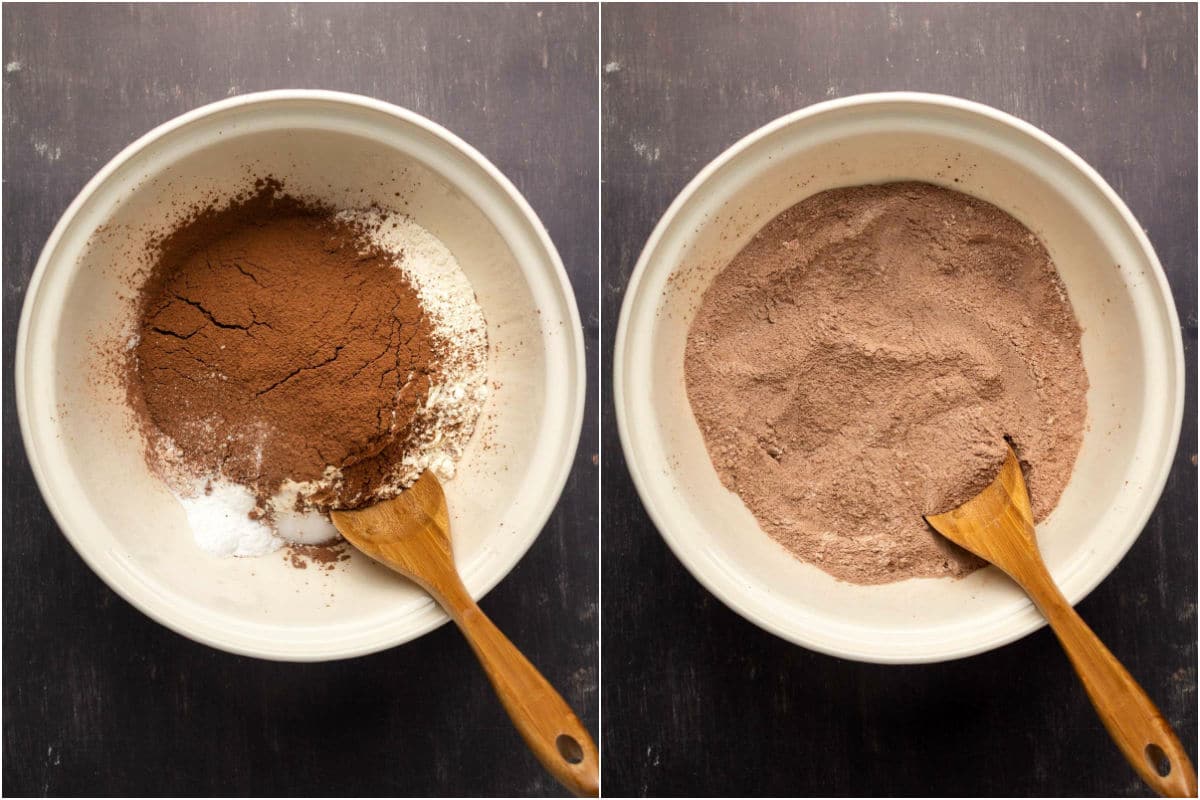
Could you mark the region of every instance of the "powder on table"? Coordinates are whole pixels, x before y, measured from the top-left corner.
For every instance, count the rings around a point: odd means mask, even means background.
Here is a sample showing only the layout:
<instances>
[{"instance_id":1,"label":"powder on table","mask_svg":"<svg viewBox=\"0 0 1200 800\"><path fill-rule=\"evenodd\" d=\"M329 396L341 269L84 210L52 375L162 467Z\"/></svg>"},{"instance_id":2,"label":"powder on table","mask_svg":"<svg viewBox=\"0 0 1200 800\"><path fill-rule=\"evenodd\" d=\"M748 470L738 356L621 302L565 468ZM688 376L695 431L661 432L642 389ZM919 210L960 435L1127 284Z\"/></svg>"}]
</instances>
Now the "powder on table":
<instances>
[{"instance_id":1,"label":"powder on table","mask_svg":"<svg viewBox=\"0 0 1200 800\"><path fill-rule=\"evenodd\" d=\"M845 581L877 584L914 577L963 576L983 563L929 530L921 515L955 508L993 479L1005 455L1005 435L1012 439L1022 460L1037 521L1050 514L1068 480L1083 437L1087 383L1080 350L1080 329L1048 253L1033 234L1008 214L970 196L925 184L900 183L830 190L811 197L775 217L721 272L706 292L689 332L684 359L688 397L721 481L744 501L764 530L796 556Z\"/></svg>"}]
</instances>

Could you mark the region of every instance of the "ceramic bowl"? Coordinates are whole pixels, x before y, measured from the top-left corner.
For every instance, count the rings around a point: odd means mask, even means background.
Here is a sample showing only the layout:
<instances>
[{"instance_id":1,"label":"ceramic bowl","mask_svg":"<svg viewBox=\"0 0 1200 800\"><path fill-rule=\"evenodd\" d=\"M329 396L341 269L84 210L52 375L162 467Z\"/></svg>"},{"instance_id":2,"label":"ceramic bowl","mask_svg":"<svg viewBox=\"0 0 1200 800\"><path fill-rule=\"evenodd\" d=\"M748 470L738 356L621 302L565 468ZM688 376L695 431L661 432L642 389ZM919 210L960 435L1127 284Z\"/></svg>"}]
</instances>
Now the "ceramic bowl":
<instances>
[{"instance_id":1,"label":"ceramic bowl","mask_svg":"<svg viewBox=\"0 0 1200 800\"><path fill-rule=\"evenodd\" d=\"M228 191L254 173L282 177L287 188L346 208L374 203L407 213L451 248L473 285L490 326L490 377L499 387L485 409L476 436L447 492L452 518L456 560L470 593L478 599L506 575L534 541L561 494L580 434L585 393L584 349L578 313L564 268L542 224L510 182L477 151L443 128L409 111L363 97L321 91L280 91L236 97L198 109L162 125L126 148L91 180L61 218L40 256L25 299L15 358L16 400L27 453L47 505L75 549L109 586L149 616L188 637L234 653L284 660L324 660L358 655L397 645L432 630L448 618L423 592L360 555L333 571L294 568L280 555L244 559L207 557L196 545L181 506L146 466L123 394L97 347L121 333L138 247L191 199Z\"/></svg>"},{"instance_id":2,"label":"ceramic bowl","mask_svg":"<svg viewBox=\"0 0 1200 800\"><path fill-rule=\"evenodd\" d=\"M1058 267L1083 330L1082 351L1090 382L1088 427L1075 470L1056 510L1038 527L1039 540L1051 571L1071 603L1078 602L1116 566L1143 528L1163 489L1177 444L1184 402L1183 356L1177 316L1163 271L1142 228L1103 178L1066 147L1030 124L986 106L949 97L911 93L860 95L815 105L768 124L735 144L704 169L671 205L646 244L627 289L616 340L613 383L621 440L632 477L649 514L673 552L702 584L743 617L788 640L838 657L886 663L929 662L966 656L1008 643L1044 624L1024 594L993 567L960 579L921 579L876 586L846 584L791 556L761 530L739 498L723 487L712 465L686 397L682 365L686 334L701 295L714 276L768 220L804 198L830 188L904 180L927 181L974 195L1009 212L1041 237Z\"/></svg>"}]
</instances>

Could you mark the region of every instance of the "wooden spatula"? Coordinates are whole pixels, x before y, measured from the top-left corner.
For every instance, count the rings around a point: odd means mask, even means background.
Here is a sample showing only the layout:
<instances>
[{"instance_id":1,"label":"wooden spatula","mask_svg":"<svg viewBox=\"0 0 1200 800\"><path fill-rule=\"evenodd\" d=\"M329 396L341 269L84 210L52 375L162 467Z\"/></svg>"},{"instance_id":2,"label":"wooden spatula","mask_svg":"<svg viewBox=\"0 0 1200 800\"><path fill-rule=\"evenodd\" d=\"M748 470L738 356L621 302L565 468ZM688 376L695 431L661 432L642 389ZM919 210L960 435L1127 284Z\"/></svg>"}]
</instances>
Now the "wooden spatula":
<instances>
[{"instance_id":1,"label":"wooden spatula","mask_svg":"<svg viewBox=\"0 0 1200 800\"><path fill-rule=\"evenodd\" d=\"M420 585L440 604L466 637L516 728L540 762L561 783L576 795L596 797L599 790L598 750L584 726L550 684L482 612L463 585L454 564L450 539L448 510L442 488L434 475L427 471L411 486L396 498L360 510L331 512L332 523L349 542L372 558Z\"/></svg>"},{"instance_id":2,"label":"wooden spatula","mask_svg":"<svg viewBox=\"0 0 1200 800\"><path fill-rule=\"evenodd\" d=\"M1100 718L1123 754L1147 785L1162 796L1195 797L1198 789L1195 769L1171 727L1141 688L1062 596L1044 564L1037 545L1028 494L1017 457L1011 448L997 478L975 497L950 512L925 517L940 534L1000 568L1021 586L1046 618L1068 656Z\"/></svg>"}]
</instances>

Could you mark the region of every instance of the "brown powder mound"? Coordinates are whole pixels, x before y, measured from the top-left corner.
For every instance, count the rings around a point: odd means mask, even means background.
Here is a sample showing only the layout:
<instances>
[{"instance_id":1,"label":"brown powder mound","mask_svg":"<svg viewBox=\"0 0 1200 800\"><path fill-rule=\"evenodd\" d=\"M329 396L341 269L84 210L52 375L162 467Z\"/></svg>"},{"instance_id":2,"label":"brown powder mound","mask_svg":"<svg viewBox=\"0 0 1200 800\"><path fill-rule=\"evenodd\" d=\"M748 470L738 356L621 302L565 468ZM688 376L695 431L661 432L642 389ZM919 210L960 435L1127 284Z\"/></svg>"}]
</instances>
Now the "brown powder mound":
<instances>
[{"instance_id":1,"label":"brown powder mound","mask_svg":"<svg viewBox=\"0 0 1200 800\"><path fill-rule=\"evenodd\" d=\"M256 193L223 209L206 208L165 238L141 296L138 343L131 358L130 397L148 429L169 437L177 450L171 457L194 475L217 474L253 489L261 506L289 479L300 482L321 480L329 467L342 471L343 479L302 503L318 508L353 507L373 500L412 431L414 415L426 397L435 368L429 326L415 292L390 256L372 247L356 229L335 219L330 211L283 195L278 184L263 180Z\"/></svg>"},{"instance_id":2,"label":"brown powder mound","mask_svg":"<svg viewBox=\"0 0 1200 800\"><path fill-rule=\"evenodd\" d=\"M956 192L916 182L829 190L801 202L770 222L730 263L707 291L690 330L684 359L688 396L722 483L740 496L765 530L798 557L852 583L881 583L914 577L963 576L983 563L929 529L921 516L958 506L992 480L1005 456L1005 436L1011 437L1023 462L1037 520L1053 510L1073 468L1085 425L1087 380L1081 357L1080 329L1047 251L1030 231L998 208Z\"/></svg>"}]
</instances>

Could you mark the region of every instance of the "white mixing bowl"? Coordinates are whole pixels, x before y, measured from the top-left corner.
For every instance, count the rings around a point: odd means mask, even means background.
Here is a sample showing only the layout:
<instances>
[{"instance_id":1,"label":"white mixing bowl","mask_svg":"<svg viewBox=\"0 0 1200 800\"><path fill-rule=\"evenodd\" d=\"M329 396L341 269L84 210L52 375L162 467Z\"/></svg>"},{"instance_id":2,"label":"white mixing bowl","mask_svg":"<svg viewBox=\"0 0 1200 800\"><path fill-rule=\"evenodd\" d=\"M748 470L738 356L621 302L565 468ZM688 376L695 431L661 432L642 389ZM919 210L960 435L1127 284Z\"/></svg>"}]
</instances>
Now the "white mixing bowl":
<instances>
[{"instance_id":1,"label":"white mixing bowl","mask_svg":"<svg viewBox=\"0 0 1200 800\"><path fill-rule=\"evenodd\" d=\"M1057 508L1037 530L1046 561L1069 601L1078 602L1112 570L1140 534L1162 491L1177 443L1184 404L1183 352L1177 317L1163 271L1141 227L1103 179L1068 148L1025 122L986 106L949 97L912 93L860 95L815 105L768 124L732 146L702 171L671 205L644 248L627 290L616 340L613 387L622 445L641 499L670 548L699 581L740 615L783 638L835 656L886 663L928 662L967 656L1016 640L1044 623L1017 587L992 567L962 579L922 579L871 587L844 583L796 559L764 533L738 497L721 486L687 401L682 365L686 334L701 296L714 277L760 228L786 208L817 192L837 187L905 180L927 181L974 195L1009 212L1042 238L1057 265L1084 331L1081 347L1089 377L1089 427L1072 477Z\"/></svg>"},{"instance_id":2,"label":"white mixing bowl","mask_svg":"<svg viewBox=\"0 0 1200 800\"><path fill-rule=\"evenodd\" d=\"M235 653L285 660L321 660L359 655L399 644L432 630L448 618L423 592L359 555L337 570L295 569L278 554L249 560L207 557L195 544L182 508L148 470L120 387L97 356L97 345L118 336L138 246L190 199L244 185L250 173L281 177L289 190L345 207L374 203L405 212L448 245L471 280L488 321L492 351L488 376L500 386L483 412L476 438L447 489L457 561L470 594L478 599L506 575L534 541L561 494L580 434L585 393L584 353L578 311L560 259L537 217L515 188L477 151L441 127L409 111L359 96L317 91L278 91L237 97L192 111L153 130L119 154L92 179L63 215L42 252L25 299L14 363L17 405L27 453L47 504L72 545L105 582L146 614L186 636Z\"/></svg>"}]
</instances>

